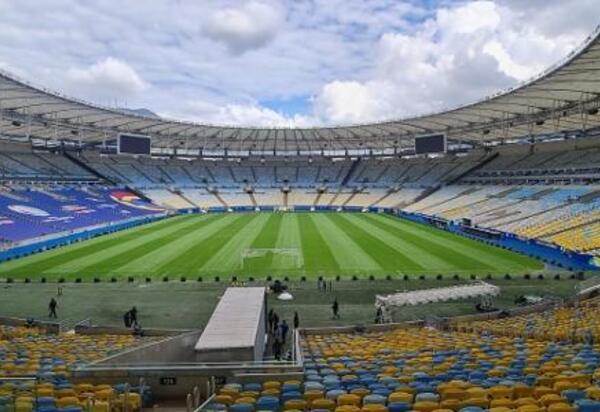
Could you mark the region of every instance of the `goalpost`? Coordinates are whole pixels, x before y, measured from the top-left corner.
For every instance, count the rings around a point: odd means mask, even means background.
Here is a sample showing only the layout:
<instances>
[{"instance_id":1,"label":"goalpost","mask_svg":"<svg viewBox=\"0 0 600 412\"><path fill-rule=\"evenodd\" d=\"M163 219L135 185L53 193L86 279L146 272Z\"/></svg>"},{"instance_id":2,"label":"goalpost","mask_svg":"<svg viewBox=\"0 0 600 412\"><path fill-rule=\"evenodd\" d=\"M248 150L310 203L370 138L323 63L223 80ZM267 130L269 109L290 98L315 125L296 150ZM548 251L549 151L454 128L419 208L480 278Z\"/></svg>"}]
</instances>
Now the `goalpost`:
<instances>
[{"instance_id":1,"label":"goalpost","mask_svg":"<svg viewBox=\"0 0 600 412\"><path fill-rule=\"evenodd\" d=\"M303 256L299 249L295 248L248 248L243 250L240 256L240 267L243 269L252 259L261 258L266 256L272 254L274 258L274 268L279 269L298 269L302 268L304 264L303 260Z\"/></svg>"}]
</instances>

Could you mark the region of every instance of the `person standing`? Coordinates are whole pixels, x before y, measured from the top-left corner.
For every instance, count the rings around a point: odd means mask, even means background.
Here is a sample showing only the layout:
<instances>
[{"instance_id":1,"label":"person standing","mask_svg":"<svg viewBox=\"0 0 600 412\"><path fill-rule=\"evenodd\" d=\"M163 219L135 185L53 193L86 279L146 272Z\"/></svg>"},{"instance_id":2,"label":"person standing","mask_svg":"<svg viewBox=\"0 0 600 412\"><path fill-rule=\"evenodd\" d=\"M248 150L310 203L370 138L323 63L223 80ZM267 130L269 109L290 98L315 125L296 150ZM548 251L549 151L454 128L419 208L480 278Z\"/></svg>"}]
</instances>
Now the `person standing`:
<instances>
[{"instance_id":1,"label":"person standing","mask_svg":"<svg viewBox=\"0 0 600 412\"><path fill-rule=\"evenodd\" d=\"M278 361L281 360L282 343L279 336L275 335L273 343L272 346L272 350L274 358Z\"/></svg>"},{"instance_id":2,"label":"person standing","mask_svg":"<svg viewBox=\"0 0 600 412\"><path fill-rule=\"evenodd\" d=\"M123 316L123 318L124 326L127 328L131 327L130 312L131 311L127 311Z\"/></svg>"},{"instance_id":3,"label":"person standing","mask_svg":"<svg viewBox=\"0 0 600 412\"><path fill-rule=\"evenodd\" d=\"M284 319L281 324L280 327L280 332L282 343L284 346L286 344L286 340L288 331L289 331L289 327L285 319Z\"/></svg>"},{"instance_id":4,"label":"person standing","mask_svg":"<svg viewBox=\"0 0 600 412\"><path fill-rule=\"evenodd\" d=\"M295 330L299 328L300 322L298 312L294 312L293 326Z\"/></svg>"},{"instance_id":5,"label":"person standing","mask_svg":"<svg viewBox=\"0 0 600 412\"><path fill-rule=\"evenodd\" d=\"M273 318L272 333L276 335L278 335L277 334L279 330L279 316L274 311Z\"/></svg>"},{"instance_id":6,"label":"person standing","mask_svg":"<svg viewBox=\"0 0 600 412\"><path fill-rule=\"evenodd\" d=\"M52 318L57 318L57 314L56 310L58 305L56 300L53 298L52 297L49 303L49 317Z\"/></svg>"},{"instance_id":7,"label":"person standing","mask_svg":"<svg viewBox=\"0 0 600 412\"><path fill-rule=\"evenodd\" d=\"M134 305L130 311L130 324L133 325L137 324L137 309Z\"/></svg>"},{"instance_id":8,"label":"person standing","mask_svg":"<svg viewBox=\"0 0 600 412\"><path fill-rule=\"evenodd\" d=\"M267 316L267 332L270 333L272 329L273 315L273 309L271 308L268 313Z\"/></svg>"},{"instance_id":9,"label":"person standing","mask_svg":"<svg viewBox=\"0 0 600 412\"><path fill-rule=\"evenodd\" d=\"M339 310L339 304L337 298L338 297L336 297L332 305L333 319L340 319Z\"/></svg>"}]
</instances>

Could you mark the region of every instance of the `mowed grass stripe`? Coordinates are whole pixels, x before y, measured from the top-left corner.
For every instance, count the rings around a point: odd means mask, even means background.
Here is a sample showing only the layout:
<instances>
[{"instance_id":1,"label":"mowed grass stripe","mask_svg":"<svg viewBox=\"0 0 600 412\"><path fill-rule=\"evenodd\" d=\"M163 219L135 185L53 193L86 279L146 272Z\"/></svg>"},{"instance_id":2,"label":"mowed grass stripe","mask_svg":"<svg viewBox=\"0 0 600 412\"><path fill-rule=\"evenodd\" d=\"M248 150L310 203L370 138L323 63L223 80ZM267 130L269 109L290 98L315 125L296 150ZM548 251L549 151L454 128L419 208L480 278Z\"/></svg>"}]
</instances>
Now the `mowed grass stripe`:
<instances>
[{"instance_id":1,"label":"mowed grass stripe","mask_svg":"<svg viewBox=\"0 0 600 412\"><path fill-rule=\"evenodd\" d=\"M287 213L283 215L275 247L283 249L297 249L300 255L298 258L300 261L298 266L303 267L303 259L302 248L298 218L296 214ZM276 268L285 268L292 264L291 258L280 255L273 256L273 266ZM290 267L290 269L298 269L295 267Z\"/></svg>"},{"instance_id":2,"label":"mowed grass stripe","mask_svg":"<svg viewBox=\"0 0 600 412\"><path fill-rule=\"evenodd\" d=\"M447 246L451 250L465 254L478 261L484 264L493 265L498 271L509 270L519 270L530 269L541 266L534 260L524 256L498 248L486 245L479 242L424 225L400 219L394 216L380 215L376 215L372 217L405 230L418 236L426 239L435 244Z\"/></svg>"},{"instance_id":3,"label":"mowed grass stripe","mask_svg":"<svg viewBox=\"0 0 600 412\"><path fill-rule=\"evenodd\" d=\"M274 213L268 215L269 217L263 228L253 241L250 247L253 248L257 248L268 249L275 248L281 225L283 219L283 215ZM266 271L273 266L274 255L271 253L261 257L256 257L248 260L250 267L248 268L262 272ZM240 268L247 272L247 268Z\"/></svg>"},{"instance_id":4,"label":"mowed grass stripe","mask_svg":"<svg viewBox=\"0 0 600 412\"><path fill-rule=\"evenodd\" d=\"M302 213L297 216L299 226L303 257L304 267L304 272L308 274L316 274L323 273L327 275L340 272L340 268L328 245L324 240L319 230L316 226L310 215L306 213Z\"/></svg>"},{"instance_id":5,"label":"mowed grass stripe","mask_svg":"<svg viewBox=\"0 0 600 412\"><path fill-rule=\"evenodd\" d=\"M447 270L453 266L445 260L433 254L423 245L419 245L399 237L394 236L382 230L367 220L363 219L361 215L352 215L347 214L338 216L337 218L346 222L345 229L349 235L355 236L361 240L361 245L378 260L384 269L389 272L396 271L400 268L411 271L436 270Z\"/></svg>"},{"instance_id":6,"label":"mowed grass stripe","mask_svg":"<svg viewBox=\"0 0 600 412\"><path fill-rule=\"evenodd\" d=\"M146 234L142 234L102 249L95 250L93 253L73 259L64 262L55 266L46 268L42 273L51 274L64 273L69 274L78 271L83 271L89 267L94 267L98 265L102 262L121 254L125 251L129 251L149 243L185 228L196 225L199 218L195 217L190 219L182 220L172 225L162 226L159 229Z\"/></svg>"},{"instance_id":7,"label":"mowed grass stripe","mask_svg":"<svg viewBox=\"0 0 600 412\"><path fill-rule=\"evenodd\" d=\"M170 225L182 220L190 219L189 215L164 219L157 222L150 223L85 241L72 245L33 255L32 256L0 264L0 273L21 273L25 274L37 271L40 267L45 268L58 265L67 260L72 260L80 257L89 255L95 251L110 247L128 240L159 230L163 227Z\"/></svg>"},{"instance_id":8,"label":"mowed grass stripe","mask_svg":"<svg viewBox=\"0 0 600 412\"><path fill-rule=\"evenodd\" d=\"M331 214L315 214L310 216L318 228L324 240L328 245L341 270L349 273L356 272L372 272L382 270L381 266L359 245L333 222Z\"/></svg>"},{"instance_id":9,"label":"mowed grass stripe","mask_svg":"<svg viewBox=\"0 0 600 412\"><path fill-rule=\"evenodd\" d=\"M186 256L202 242L229 227L242 218L240 215L230 215L221 214L217 215L208 215L213 217L209 224L198 228L175 239L154 252L149 256L143 256L137 259L131 261L126 265L122 267L118 270L123 271L142 273L145 272L154 273L158 275L170 275L173 273L181 273L178 269L187 263Z\"/></svg>"},{"instance_id":10,"label":"mowed grass stripe","mask_svg":"<svg viewBox=\"0 0 600 412\"><path fill-rule=\"evenodd\" d=\"M481 265L481 270L501 271L507 268L513 268L518 265L512 265L504 261L498 259L492 254L487 259L481 251L481 245L466 238L462 238L439 229L431 228L424 225L414 224L418 226L410 225L408 221L393 216L383 215L374 215L369 217L402 231L404 236L414 236L430 244L430 247L438 247L447 249L449 254L456 253L461 256L465 256ZM475 243L475 245L469 244L469 242ZM464 264L462 268L466 269Z\"/></svg>"},{"instance_id":11,"label":"mowed grass stripe","mask_svg":"<svg viewBox=\"0 0 600 412\"><path fill-rule=\"evenodd\" d=\"M494 266L473 259L468 255L451 249L444 245L435 244L427 239L417 236L398 227L389 225L374 218L370 215L358 217L370 225L371 230L378 230L377 235L383 237L382 231L387 233L395 238L402 239L423 250L427 251L430 257L423 261L423 265L429 270L441 270L445 269L450 271L494 269ZM441 265L433 265L429 263L435 262L431 257L439 261L445 262L445 268Z\"/></svg>"},{"instance_id":12,"label":"mowed grass stripe","mask_svg":"<svg viewBox=\"0 0 600 412\"><path fill-rule=\"evenodd\" d=\"M152 241L139 246L133 249L126 250L108 260L103 261L91 269L100 270L101 272L113 274L127 274L134 272L139 275L146 275L146 273L139 273L142 268L146 268L150 261L156 262L155 257L163 248L189 234L204 230L208 226L213 222L218 220L220 216L214 215L199 217L194 225L184 227L177 231L168 234Z\"/></svg>"},{"instance_id":13,"label":"mowed grass stripe","mask_svg":"<svg viewBox=\"0 0 600 412\"><path fill-rule=\"evenodd\" d=\"M256 238L265 228L266 222L274 215L258 214L253 217L237 234L229 239L218 252L199 269L204 272L218 271L225 273L240 269L240 262L243 251L251 246L254 242Z\"/></svg>"}]
</instances>

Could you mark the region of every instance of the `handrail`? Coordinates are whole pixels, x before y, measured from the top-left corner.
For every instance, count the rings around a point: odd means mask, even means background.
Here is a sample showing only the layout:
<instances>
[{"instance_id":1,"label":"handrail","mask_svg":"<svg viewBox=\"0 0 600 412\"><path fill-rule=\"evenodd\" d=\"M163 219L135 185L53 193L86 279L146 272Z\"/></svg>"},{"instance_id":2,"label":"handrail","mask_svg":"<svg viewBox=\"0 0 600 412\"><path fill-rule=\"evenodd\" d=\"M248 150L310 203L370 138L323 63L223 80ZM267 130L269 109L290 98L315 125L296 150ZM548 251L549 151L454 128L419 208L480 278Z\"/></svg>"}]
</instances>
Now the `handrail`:
<instances>
[{"instance_id":1,"label":"handrail","mask_svg":"<svg viewBox=\"0 0 600 412\"><path fill-rule=\"evenodd\" d=\"M298 363L291 361L265 361L261 362L218 362L196 363L192 362L186 363L155 363L133 364L82 365L73 368L72 371L105 371L122 370L127 369L133 371L140 371L158 369L165 371L185 370L194 369L198 370L207 369L260 369L264 368L275 369L283 367L298 367Z\"/></svg>"},{"instance_id":2,"label":"handrail","mask_svg":"<svg viewBox=\"0 0 600 412\"><path fill-rule=\"evenodd\" d=\"M201 404L198 408L193 411L195 412L199 412L211 404L214 399L216 395L214 394L212 394L212 395L208 397L206 401Z\"/></svg>"}]
</instances>

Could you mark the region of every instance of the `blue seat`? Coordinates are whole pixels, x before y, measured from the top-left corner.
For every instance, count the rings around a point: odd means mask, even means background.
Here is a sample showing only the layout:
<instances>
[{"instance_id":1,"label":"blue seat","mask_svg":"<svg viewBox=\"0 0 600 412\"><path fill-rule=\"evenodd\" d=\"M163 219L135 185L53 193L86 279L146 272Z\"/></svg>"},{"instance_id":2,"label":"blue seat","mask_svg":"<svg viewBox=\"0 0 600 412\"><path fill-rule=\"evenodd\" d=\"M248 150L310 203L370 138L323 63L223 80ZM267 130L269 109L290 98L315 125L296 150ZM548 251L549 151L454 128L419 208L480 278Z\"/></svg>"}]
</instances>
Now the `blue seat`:
<instances>
[{"instance_id":1,"label":"blue seat","mask_svg":"<svg viewBox=\"0 0 600 412\"><path fill-rule=\"evenodd\" d=\"M387 401L387 398L383 396L375 394L368 394L370 395L366 395L363 399L363 403L364 405L373 404L378 404L385 405Z\"/></svg>"},{"instance_id":2,"label":"blue seat","mask_svg":"<svg viewBox=\"0 0 600 412\"><path fill-rule=\"evenodd\" d=\"M399 402L395 402L397 403L392 403L388 405L388 411L391 412L407 412L411 410L411 405L407 403Z\"/></svg>"},{"instance_id":3,"label":"blue seat","mask_svg":"<svg viewBox=\"0 0 600 412\"><path fill-rule=\"evenodd\" d=\"M296 399L303 399L303 394L299 391L286 391L288 392L283 392L281 395L281 399L284 403L289 400Z\"/></svg>"},{"instance_id":4,"label":"blue seat","mask_svg":"<svg viewBox=\"0 0 600 412\"><path fill-rule=\"evenodd\" d=\"M575 403L578 409L578 412L600 412L600 401L596 401L587 399L581 399L575 402Z\"/></svg>"},{"instance_id":5,"label":"blue seat","mask_svg":"<svg viewBox=\"0 0 600 412\"><path fill-rule=\"evenodd\" d=\"M263 396L258 399L256 403L256 408L257 410L261 410L277 412L279 409L279 400L277 397L271 396Z\"/></svg>"},{"instance_id":6,"label":"blue seat","mask_svg":"<svg viewBox=\"0 0 600 412\"><path fill-rule=\"evenodd\" d=\"M243 386L244 391L249 391L258 392L262 391L262 385L258 383L248 383L244 385Z\"/></svg>"},{"instance_id":7,"label":"blue seat","mask_svg":"<svg viewBox=\"0 0 600 412\"><path fill-rule=\"evenodd\" d=\"M229 408L229 412L253 412L254 408L255 407L251 404L247 404L244 403L240 404L235 404L230 406Z\"/></svg>"}]
</instances>

